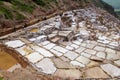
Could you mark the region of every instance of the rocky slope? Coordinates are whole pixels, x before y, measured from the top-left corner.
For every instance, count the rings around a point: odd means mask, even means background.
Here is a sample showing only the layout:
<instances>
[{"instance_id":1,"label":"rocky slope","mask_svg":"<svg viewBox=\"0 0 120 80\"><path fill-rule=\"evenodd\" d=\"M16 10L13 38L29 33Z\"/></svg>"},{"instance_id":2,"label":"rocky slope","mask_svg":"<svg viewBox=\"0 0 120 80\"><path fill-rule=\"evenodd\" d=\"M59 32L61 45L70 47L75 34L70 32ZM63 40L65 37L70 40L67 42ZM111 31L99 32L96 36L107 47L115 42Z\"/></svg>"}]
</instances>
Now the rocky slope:
<instances>
[{"instance_id":1,"label":"rocky slope","mask_svg":"<svg viewBox=\"0 0 120 80\"><path fill-rule=\"evenodd\" d=\"M116 16L112 7L105 3L100 0L45 0L47 1L41 0L0 0L0 34L2 35L15 31L17 29L21 28L23 26L24 28L24 25L27 26L26 24L32 23L42 20L47 15L53 14L53 13L55 14L51 16L55 16L55 15L64 11L69 10L80 8L91 6L93 6L94 3L95 5L104 9ZM16 27L15 26L15 25L21 25Z\"/></svg>"}]
</instances>

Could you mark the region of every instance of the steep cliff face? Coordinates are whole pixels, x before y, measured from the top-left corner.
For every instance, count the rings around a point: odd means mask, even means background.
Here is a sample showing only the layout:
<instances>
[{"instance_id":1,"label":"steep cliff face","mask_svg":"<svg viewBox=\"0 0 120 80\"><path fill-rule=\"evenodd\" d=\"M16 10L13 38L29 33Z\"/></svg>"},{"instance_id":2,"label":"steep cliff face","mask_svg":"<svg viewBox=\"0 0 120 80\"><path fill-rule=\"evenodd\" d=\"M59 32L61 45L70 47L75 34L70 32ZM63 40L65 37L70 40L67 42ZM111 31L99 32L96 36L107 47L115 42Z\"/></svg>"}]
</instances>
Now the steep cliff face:
<instances>
[{"instance_id":1,"label":"steep cliff face","mask_svg":"<svg viewBox=\"0 0 120 80\"><path fill-rule=\"evenodd\" d=\"M47 15L55 13L57 13L55 14L69 10L73 10L74 9L87 7L92 6L94 7L94 5L98 7L100 7L106 10L115 16L118 16L115 13L113 8L109 5L105 3L101 0L0 0L0 33L9 28L15 29L14 28L14 26L18 24L26 23L31 22L29 21L37 18L42 18Z\"/></svg>"}]
</instances>

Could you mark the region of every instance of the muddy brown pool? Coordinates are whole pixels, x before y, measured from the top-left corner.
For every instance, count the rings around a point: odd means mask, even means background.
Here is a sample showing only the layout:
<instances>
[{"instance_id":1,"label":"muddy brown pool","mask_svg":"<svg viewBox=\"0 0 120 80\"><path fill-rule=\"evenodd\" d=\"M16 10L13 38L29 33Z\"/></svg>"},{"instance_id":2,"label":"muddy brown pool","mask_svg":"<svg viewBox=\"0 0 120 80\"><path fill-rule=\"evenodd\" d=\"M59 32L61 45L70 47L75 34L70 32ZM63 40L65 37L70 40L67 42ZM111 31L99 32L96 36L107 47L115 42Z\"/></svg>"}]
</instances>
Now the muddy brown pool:
<instances>
[{"instance_id":1,"label":"muddy brown pool","mask_svg":"<svg viewBox=\"0 0 120 80\"><path fill-rule=\"evenodd\" d=\"M17 61L10 55L4 51L2 50L0 50L0 69L7 70L8 69L17 63Z\"/></svg>"}]
</instances>

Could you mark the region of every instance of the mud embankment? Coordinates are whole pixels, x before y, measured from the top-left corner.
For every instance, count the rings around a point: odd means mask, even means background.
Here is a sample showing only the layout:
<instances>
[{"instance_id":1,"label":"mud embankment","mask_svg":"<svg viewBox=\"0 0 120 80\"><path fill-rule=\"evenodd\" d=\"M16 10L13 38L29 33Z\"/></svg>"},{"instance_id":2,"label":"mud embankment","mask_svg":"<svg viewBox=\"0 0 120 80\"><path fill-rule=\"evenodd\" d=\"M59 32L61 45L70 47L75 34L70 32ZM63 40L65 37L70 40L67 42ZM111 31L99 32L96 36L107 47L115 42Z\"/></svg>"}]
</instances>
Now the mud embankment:
<instances>
[{"instance_id":1,"label":"mud embankment","mask_svg":"<svg viewBox=\"0 0 120 80\"><path fill-rule=\"evenodd\" d=\"M0 65L4 65L4 64L7 64L8 65L2 66L2 67L4 67L3 69L5 68L6 69L6 68L9 68L18 62L19 64L21 64L22 67L25 68L28 65L28 62L27 61L25 61L25 59L17 52L13 49L6 46L5 46L6 45L0 44L0 49L1 51L0 51L0 55L2 55L2 56L0 56L0 60L2 59L3 62L7 62L7 63L4 63L2 64L2 62L0 61ZM2 53L3 52L3 53ZM1 66L0 67L1 67Z\"/></svg>"}]
</instances>

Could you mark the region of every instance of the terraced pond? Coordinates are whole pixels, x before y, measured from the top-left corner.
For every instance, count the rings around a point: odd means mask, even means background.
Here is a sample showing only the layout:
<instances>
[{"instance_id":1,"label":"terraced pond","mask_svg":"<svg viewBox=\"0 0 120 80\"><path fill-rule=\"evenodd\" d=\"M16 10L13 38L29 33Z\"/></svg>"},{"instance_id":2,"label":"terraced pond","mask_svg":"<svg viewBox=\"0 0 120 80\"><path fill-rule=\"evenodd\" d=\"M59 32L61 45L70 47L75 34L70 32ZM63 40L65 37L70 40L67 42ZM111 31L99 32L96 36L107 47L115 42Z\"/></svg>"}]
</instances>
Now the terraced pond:
<instances>
[{"instance_id":1,"label":"terraced pond","mask_svg":"<svg viewBox=\"0 0 120 80\"><path fill-rule=\"evenodd\" d=\"M0 50L0 69L8 70L6 69L8 69L17 63L17 61L10 55L4 51L2 50Z\"/></svg>"}]
</instances>

